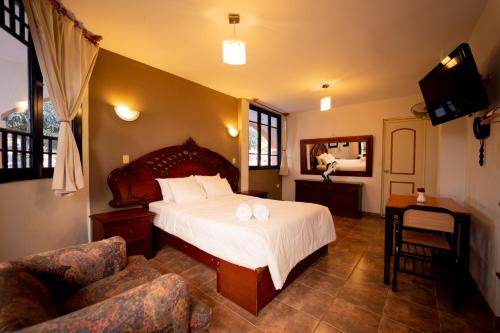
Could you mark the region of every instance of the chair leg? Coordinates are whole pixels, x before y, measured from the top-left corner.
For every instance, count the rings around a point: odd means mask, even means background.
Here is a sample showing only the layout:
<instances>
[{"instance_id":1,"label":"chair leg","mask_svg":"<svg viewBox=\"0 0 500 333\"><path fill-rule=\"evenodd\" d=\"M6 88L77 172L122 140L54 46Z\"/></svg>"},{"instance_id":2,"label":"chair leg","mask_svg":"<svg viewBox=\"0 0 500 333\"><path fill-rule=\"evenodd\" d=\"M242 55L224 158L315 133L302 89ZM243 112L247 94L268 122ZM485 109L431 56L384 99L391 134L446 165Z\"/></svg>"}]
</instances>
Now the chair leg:
<instances>
[{"instance_id":1,"label":"chair leg","mask_svg":"<svg viewBox=\"0 0 500 333\"><path fill-rule=\"evenodd\" d=\"M397 287L397 273L399 269L400 253L400 245L401 245L397 240L396 242L396 249L394 259L393 271L392 290L395 291L396 291Z\"/></svg>"},{"instance_id":2,"label":"chair leg","mask_svg":"<svg viewBox=\"0 0 500 333\"><path fill-rule=\"evenodd\" d=\"M452 259L454 260L452 272L452 309L455 311L459 310L458 309L459 297L459 289L461 284L460 282L461 274L460 276L459 263L458 259L456 256Z\"/></svg>"}]
</instances>

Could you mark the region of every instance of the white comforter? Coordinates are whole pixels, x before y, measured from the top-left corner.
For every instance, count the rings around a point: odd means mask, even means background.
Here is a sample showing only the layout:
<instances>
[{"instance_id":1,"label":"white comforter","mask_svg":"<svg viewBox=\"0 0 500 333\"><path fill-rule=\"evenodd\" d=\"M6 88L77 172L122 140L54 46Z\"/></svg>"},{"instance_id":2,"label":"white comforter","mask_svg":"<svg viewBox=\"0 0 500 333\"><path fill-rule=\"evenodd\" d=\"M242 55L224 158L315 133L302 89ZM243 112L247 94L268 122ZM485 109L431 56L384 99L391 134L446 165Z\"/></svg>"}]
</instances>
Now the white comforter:
<instances>
[{"instance_id":1,"label":"white comforter","mask_svg":"<svg viewBox=\"0 0 500 333\"><path fill-rule=\"evenodd\" d=\"M154 224L169 233L176 236L210 254L237 265L252 269L268 266L275 288L281 289L291 269L300 261L321 247L334 241L336 237L332 217L327 207L315 204L261 199L243 195L234 194L187 204L178 204L159 201L149 204L149 210L157 214ZM238 204L245 202L251 205L257 201L263 202L270 209L270 218L266 221L259 221L254 218L249 221L239 221L235 214Z\"/></svg>"}]
</instances>

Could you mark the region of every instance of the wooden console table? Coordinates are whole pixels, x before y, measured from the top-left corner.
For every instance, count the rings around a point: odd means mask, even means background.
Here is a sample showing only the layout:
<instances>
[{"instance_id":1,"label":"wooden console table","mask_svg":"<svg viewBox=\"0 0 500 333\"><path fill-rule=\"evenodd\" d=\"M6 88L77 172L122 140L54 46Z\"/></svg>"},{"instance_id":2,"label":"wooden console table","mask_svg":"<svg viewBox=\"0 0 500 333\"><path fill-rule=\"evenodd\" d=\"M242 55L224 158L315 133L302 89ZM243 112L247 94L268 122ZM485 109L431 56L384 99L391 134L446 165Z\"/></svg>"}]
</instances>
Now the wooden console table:
<instances>
[{"instance_id":1,"label":"wooden console table","mask_svg":"<svg viewBox=\"0 0 500 333\"><path fill-rule=\"evenodd\" d=\"M400 195L391 195L385 207L385 237L384 260L384 284L390 284L390 260L393 250L394 219L401 221L402 217L402 210L410 205L418 205L445 208L449 210L455 215L457 223L461 224L460 225L459 235L460 234L458 254L459 258L459 265L462 270L468 270L469 262L469 249L470 227L470 212L450 198L441 198L426 196L426 203L417 203L416 196Z\"/></svg>"}]
</instances>

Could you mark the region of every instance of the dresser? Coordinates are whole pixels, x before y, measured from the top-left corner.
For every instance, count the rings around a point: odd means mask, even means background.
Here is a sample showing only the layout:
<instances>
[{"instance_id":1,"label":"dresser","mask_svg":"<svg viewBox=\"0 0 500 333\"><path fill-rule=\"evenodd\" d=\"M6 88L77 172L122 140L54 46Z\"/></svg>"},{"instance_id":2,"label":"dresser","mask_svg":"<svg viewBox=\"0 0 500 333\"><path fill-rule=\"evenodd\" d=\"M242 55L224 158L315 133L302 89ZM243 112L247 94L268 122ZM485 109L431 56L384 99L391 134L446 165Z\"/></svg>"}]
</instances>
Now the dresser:
<instances>
[{"instance_id":1,"label":"dresser","mask_svg":"<svg viewBox=\"0 0 500 333\"><path fill-rule=\"evenodd\" d=\"M92 240L95 241L115 236L120 236L125 239L127 248L127 256L138 255L143 255L148 258L152 257L152 225L155 214L146 210L141 208L132 209L95 214L90 216L92 221Z\"/></svg>"},{"instance_id":2,"label":"dresser","mask_svg":"<svg viewBox=\"0 0 500 333\"><path fill-rule=\"evenodd\" d=\"M333 215L355 218L361 218L362 214L362 183L350 182L327 182L312 180L295 180L296 184L295 200L297 201L315 203L327 206Z\"/></svg>"}]
</instances>

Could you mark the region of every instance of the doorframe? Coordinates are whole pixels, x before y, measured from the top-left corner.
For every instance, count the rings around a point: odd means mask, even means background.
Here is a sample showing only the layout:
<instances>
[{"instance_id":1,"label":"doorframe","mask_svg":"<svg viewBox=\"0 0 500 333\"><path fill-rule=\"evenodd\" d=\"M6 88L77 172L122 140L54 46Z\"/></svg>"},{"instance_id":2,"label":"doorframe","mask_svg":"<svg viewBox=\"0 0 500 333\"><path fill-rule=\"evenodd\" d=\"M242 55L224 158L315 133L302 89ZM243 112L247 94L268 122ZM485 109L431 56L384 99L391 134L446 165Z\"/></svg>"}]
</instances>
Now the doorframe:
<instances>
[{"instance_id":1,"label":"doorframe","mask_svg":"<svg viewBox=\"0 0 500 333\"><path fill-rule=\"evenodd\" d=\"M387 152L385 151L386 129L387 124L393 122L405 121L420 120L424 123L424 133L423 161L424 165L423 172L424 185L426 178L426 160L427 156L426 152L427 136L427 124L424 119L415 117L397 117L393 118L387 118L383 119L382 138L382 157L381 180L381 193L380 214L383 218L385 215L385 204L386 204L384 195L385 185L385 159Z\"/></svg>"}]
</instances>

